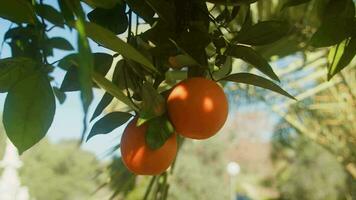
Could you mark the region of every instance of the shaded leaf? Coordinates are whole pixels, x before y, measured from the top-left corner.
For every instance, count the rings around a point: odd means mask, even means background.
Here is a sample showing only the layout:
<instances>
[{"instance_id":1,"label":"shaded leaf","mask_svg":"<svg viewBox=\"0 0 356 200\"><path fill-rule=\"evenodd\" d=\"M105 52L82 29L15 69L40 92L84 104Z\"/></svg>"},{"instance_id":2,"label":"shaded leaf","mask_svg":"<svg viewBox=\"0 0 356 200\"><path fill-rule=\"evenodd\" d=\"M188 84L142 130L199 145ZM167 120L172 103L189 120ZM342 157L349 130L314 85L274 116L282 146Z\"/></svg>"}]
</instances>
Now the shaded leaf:
<instances>
[{"instance_id":1,"label":"shaded leaf","mask_svg":"<svg viewBox=\"0 0 356 200\"><path fill-rule=\"evenodd\" d=\"M204 1L216 4L231 5L239 5L250 4L255 2L259 0L206 0Z\"/></svg>"},{"instance_id":2,"label":"shaded leaf","mask_svg":"<svg viewBox=\"0 0 356 200\"><path fill-rule=\"evenodd\" d=\"M112 102L113 98L113 96L111 94L107 93L105 93L97 106L92 116L90 121L94 120L97 116L99 116L108 105Z\"/></svg>"},{"instance_id":3,"label":"shaded leaf","mask_svg":"<svg viewBox=\"0 0 356 200\"><path fill-rule=\"evenodd\" d=\"M85 25L84 17L81 14L78 20L77 20L75 25L78 32L77 38L78 44L78 52L79 50L78 59L79 66L78 70L78 74L81 92L81 97L85 114L87 113L87 110L93 98L92 85L92 77L91 77L94 67L93 58L89 44L89 42L87 36L87 31Z\"/></svg>"},{"instance_id":4,"label":"shaded leaf","mask_svg":"<svg viewBox=\"0 0 356 200\"><path fill-rule=\"evenodd\" d=\"M146 1L128 0L125 1L134 12L143 19L147 22L149 23L153 23L153 17L155 13L152 8L148 5Z\"/></svg>"},{"instance_id":5,"label":"shaded leaf","mask_svg":"<svg viewBox=\"0 0 356 200\"><path fill-rule=\"evenodd\" d=\"M136 111L138 111L138 109L122 91L114 84L108 80L103 76L99 74L94 72L93 74L93 78L96 83L108 93L115 97L122 102L131 108Z\"/></svg>"},{"instance_id":6,"label":"shaded leaf","mask_svg":"<svg viewBox=\"0 0 356 200\"><path fill-rule=\"evenodd\" d=\"M115 51L119 53L124 57L131 59L141 64L146 67L149 71L152 71L158 73L158 72L151 62L137 50L130 45L119 38L114 34L110 31L95 24L96 23L85 22L85 24L84 25L87 31L87 35L96 42L107 48Z\"/></svg>"},{"instance_id":7,"label":"shaded leaf","mask_svg":"<svg viewBox=\"0 0 356 200\"><path fill-rule=\"evenodd\" d=\"M176 23L175 16L175 11L174 4L170 3L170 1L160 0L146 0L147 4L157 13L160 18L161 19L166 22L166 24L172 27L175 27L175 21Z\"/></svg>"},{"instance_id":8,"label":"shaded leaf","mask_svg":"<svg viewBox=\"0 0 356 200\"><path fill-rule=\"evenodd\" d=\"M64 19L61 13L52 7L52 6L44 4L36 4L36 8L35 6L36 11L38 14L40 16L47 20L53 24L57 26L64 27Z\"/></svg>"},{"instance_id":9,"label":"shaded leaf","mask_svg":"<svg viewBox=\"0 0 356 200\"><path fill-rule=\"evenodd\" d=\"M16 23L27 23L34 24L36 20L34 11L32 8L31 4L26 0L12 0L10 1L3 1L0 5L0 17L7 19Z\"/></svg>"},{"instance_id":10,"label":"shaded leaf","mask_svg":"<svg viewBox=\"0 0 356 200\"><path fill-rule=\"evenodd\" d=\"M220 80L230 81L238 83L242 83L264 88L278 93L290 98L296 100L294 97L285 91L280 87L276 84L269 80L259 76L253 74L247 73L234 73L236 74L232 74Z\"/></svg>"},{"instance_id":11,"label":"shaded leaf","mask_svg":"<svg viewBox=\"0 0 356 200\"><path fill-rule=\"evenodd\" d=\"M165 112L165 101L164 97L160 94L158 92L150 83L146 82L145 82L142 87L141 91L142 101L140 113L140 117L137 122L138 126L142 124L151 119L161 115Z\"/></svg>"},{"instance_id":12,"label":"shaded leaf","mask_svg":"<svg viewBox=\"0 0 356 200\"><path fill-rule=\"evenodd\" d=\"M116 34L120 34L125 32L128 26L128 19L125 13L125 4L117 4L116 6L110 9L98 8L95 9L89 13L88 12L88 16L89 20L111 31Z\"/></svg>"},{"instance_id":13,"label":"shaded leaf","mask_svg":"<svg viewBox=\"0 0 356 200\"><path fill-rule=\"evenodd\" d=\"M264 21L256 24L243 29L239 32L234 40L240 43L252 45L262 45L269 44L278 40L287 35L290 29L290 25L286 22L282 21Z\"/></svg>"},{"instance_id":14,"label":"shaded leaf","mask_svg":"<svg viewBox=\"0 0 356 200\"><path fill-rule=\"evenodd\" d=\"M61 88L62 91L75 91L80 90L80 86L78 76L79 78L78 71L78 54L72 54L67 56L60 61L58 65L67 70L67 72L62 83ZM104 53L95 53L93 54L94 60L94 70L100 74L104 76L106 75L110 68L113 61L113 57L111 55Z\"/></svg>"},{"instance_id":15,"label":"shaded leaf","mask_svg":"<svg viewBox=\"0 0 356 200\"><path fill-rule=\"evenodd\" d=\"M69 22L74 20L74 15L73 11L68 5L66 1L68 0L58 0L58 3L62 14L66 22Z\"/></svg>"},{"instance_id":16,"label":"shaded leaf","mask_svg":"<svg viewBox=\"0 0 356 200\"><path fill-rule=\"evenodd\" d=\"M66 94L58 88L57 87L53 87L53 89L54 93L57 98L57 99L61 105L62 104L65 102L66 98Z\"/></svg>"},{"instance_id":17,"label":"shaded leaf","mask_svg":"<svg viewBox=\"0 0 356 200\"><path fill-rule=\"evenodd\" d=\"M355 6L352 0L340 0L336 1L329 1L324 11L324 16L321 25L314 34L310 40L310 44L315 47L322 47L334 45L339 43L348 37L351 36L352 30L354 26Z\"/></svg>"},{"instance_id":18,"label":"shaded leaf","mask_svg":"<svg viewBox=\"0 0 356 200\"><path fill-rule=\"evenodd\" d=\"M114 7L117 2L118 4L119 0L82 0L85 2L89 5L95 8L97 7L102 8L109 9Z\"/></svg>"},{"instance_id":19,"label":"shaded leaf","mask_svg":"<svg viewBox=\"0 0 356 200\"><path fill-rule=\"evenodd\" d=\"M295 6L303 4L310 2L310 0L289 0L287 1L283 4L282 9L289 7Z\"/></svg>"},{"instance_id":20,"label":"shaded leaf","mask_svg":"<svg viewBox=\"0 0 356 200\"><path fill-rule=\"evenodd\" d=\"M227 49L226 54L227 55L237 58L239 58L252 65L257 69L276 81L279 81L279 79L265 58L264 58L256 51L250 47L239 45L232 45Z\"/></svg>"},{"instance_id":21,"label":"shaded leaf","mask_svg":"<svg viewBox=\"0 0 356 200\"><path fill-rule=\"evenodd\" d=\"M92 128L87 138L87 141L94 136L100 134L106 134L111 132L115 129L126 123L132 116L130 113L122 112L113 112L106 115L95 123Z\"/></svg>"},{"instance_id":22,"label":"shaded leaf","mask_svg":"<svg viewBox=\"0 0 356 200\"><path fill-rule=\"evenodd\" d=\"M310 41L310 44L315 47L324 47L333 45L339 43L350 35L352 31L353 19L345 20L332 19L327 22L322 24L318 29L313 35Z\"/></svg>"},{"instance_id":23,"label":"shaded leaf","mask_svg":"<svg viewBox=\"0 0 356 200\"><path fill-rule=\"evenodd\" d=\"M167 118L166 116L162 116L151 119L148 123L148 128L145 137L147 145L152 149L157 149L164 145L164 144L169 137L171 137L174 132L174 128L173 126Z\"/></svg>"},{"instance_id":24,"label":"shaded leaf","mask_svg":"<svg viewBox=\"0 0 356 200\"><path fill-rule=\"evenodd\" d=\"M12 58L0 59L0 92L8 92L10 88L25 77L34 72L36 63L31 59L29 58L19 57L16 57Z\"/></svg>"},{"instance_id":25,"label":"shaded leaf","mask_svg":"<svg viewBox=\"0 0 356 200\"><path fill-rule=\"evenodd\" d=\"M59 49L64 50L70 50L68 51L74 50L73 46L65 39L61 37L55 37L48 39L46 45L50 47Z\"/></svg>"},{"instance_id":26,"label":"shaded leaf","mask_svg":"<svg viewBox=\"0 0 356 200\"><path fill-rule=\"evenodd\" d=\"M39 70L21 81L12 88L9 92L5 102L3 117L3 121L7 136L18 149L20 154L27 150L41 140L46 134L53 120L55 112L55 99L49 82L45 74L41 74Z\"/></svg>"},{"instance_id":27,"label":"shaded leaf","mask_svg":"<svg viewBox=\"0 0 356 200\"><path fill-rule=\"evenodd\" d=\"M328 74L328 80L329 80L336 74L346 67L352 60L355 56L356 52L356 36L355 36L350 39L345 40L339 44L331 48L330 53L329 51L329 56L328 61L329 59Z\"/></svg>"}]
</instances>

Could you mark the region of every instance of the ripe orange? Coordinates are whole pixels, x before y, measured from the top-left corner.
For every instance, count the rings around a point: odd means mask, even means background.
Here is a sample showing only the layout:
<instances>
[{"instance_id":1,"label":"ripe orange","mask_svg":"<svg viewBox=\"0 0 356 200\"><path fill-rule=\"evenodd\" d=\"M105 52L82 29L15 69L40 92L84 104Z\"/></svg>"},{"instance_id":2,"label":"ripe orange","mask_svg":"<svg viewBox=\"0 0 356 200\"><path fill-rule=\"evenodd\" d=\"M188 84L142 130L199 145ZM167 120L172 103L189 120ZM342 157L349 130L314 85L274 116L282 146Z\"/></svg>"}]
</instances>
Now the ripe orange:
<instances>
[{"instance_id":1,"label":"ripe orange","mask_svg":"<svg viewBox=\"0 0 356 200\"><path fill-rule=\"evenodd\" d=\"M186 137L194 139L204 139L213 136L224 124L227 118L228 110L228 104L227 99L223 90L216 82L203 78L191 78L181 82L175 86L170 94L169 94L167 102L168 112L170 119L176 130L176 132Z\"/></svg>"},{"instance_id":2,"label":"ripe orange","mask_svg":"<svg viewBox=\"0 0 356 200\"><path fill-rule=\"evenodd\" d=\"M121 155L124 163L129 170L136 174L141 175L157 175L163 173L170 165L174 161L177 151L177 141L175 133L167 140L163 146L158 149L154 150L151 149L146 145L145 136L148 126L146 123L138 127L136 126L137 118L134 118L128 125L125 129L121 139L120 147L121 149Z\"/></svg>"}]
</instances>

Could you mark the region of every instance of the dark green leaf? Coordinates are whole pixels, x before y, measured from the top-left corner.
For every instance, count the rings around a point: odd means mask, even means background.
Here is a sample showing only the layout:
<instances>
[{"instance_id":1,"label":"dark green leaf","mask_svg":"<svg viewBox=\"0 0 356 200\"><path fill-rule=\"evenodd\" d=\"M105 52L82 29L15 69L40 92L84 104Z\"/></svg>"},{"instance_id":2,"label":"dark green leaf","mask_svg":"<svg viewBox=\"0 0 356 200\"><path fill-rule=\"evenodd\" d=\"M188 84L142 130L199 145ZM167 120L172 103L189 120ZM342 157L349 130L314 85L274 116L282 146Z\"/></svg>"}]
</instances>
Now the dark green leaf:
<instances>
[{"instance_id":1,"label":"dark green leaf","mask_svg":"<svg viewBox=\"0 0 356 200\"><path fill-rule=\"evenodd\" d=\"M174 129L172 125L165 115L151 119L148 123L148 128L145 136L146 142L151 149L157 149L164 145L166 141L170 137L171 137L174 132Z\"/></svg>"},{"instance_id":2,"label":"dark green leaf","mask_svg":"<svg viewBox=\"0 0 356 200\"><path fill-rule=\"evenodd\" d=\"M153 21L153 17L155 13L152 9L147 3L146 1L128 0L125 1L134 12L139 16L147 22L150 23L154 22Z\"/></svg>"},{"instance_id":3,"label":"dark green leaf","mask_svg":"<svg viewBox=\"0 0 356 200\"><path fill-rule=\"evenodd\" d=\"M276 92L292 99L296 100L294 97L285 91L280 87L271 81L262 77L253 74L247 73L234 73L236 74L232 74L220 80L230 81L238 83L241 83L253 85L259 87L260 87Z\"/></svg>"},{"instance_id":4,"label":"dark green leaf","mask_svg":"<svg viewBox=\"0 0 356 200\"><path fill-rule=\"evenodd\" d=\"M259 0L205 0L206 2L210 2L215 4L230 5L239 5L250 4L255 2Z\"/></svg>"},{"instance_id":5,"label":"dark green leaf","mask_svg":"<svg viewBox=\"0 0 356 200\"><path fill-rule=\"evenodd\" d=\"M356 35L349 40L345 40L339 44L330 49L329 55L328 80L329 80L336 74L346 67L352 60L355 56L356 52Z\"/></svg>"},{"instance_id":6,"label":"dark green leaf","mask_svg":"<svg viewBox=\"0 0 356 200\"><path fill-rule=\"evenodd\" d=\"M314 34L311 39L310 44L315 47L322 47L334 45L339 43L348 37L351 36L352 30L354 26L355 6L352 0L340 0L336 1L329 1L324 11L324 16L321 25Z\"/></svg>"},{"instance_id":7,"label":"dark green leaf","mask_svg":"<svg viewBox=\"0 0 356 200\"><path fill-rule=\"evenodd\" d=\"M55 37L48 39L46 45L52 48L55 48L63 50L70 50L68 51L74 50L73 46L65 39L61 37Z\"/></svg>"},{"instance_id":8,"label":"dark green leaf","mask_svg":"<svg viewBox=\"0 0 356 200\"><path fill-rule=\"evenodd\" d=\"M152 85L147 82L145 82L143 86L141 91L142 101L141 108L140 117L138 120L138 125L140 125L145 122L155 117L162 115L165 111L165 100Z\"/></svg>"},{"instance_id":9,"label":"dark green leaf","mask_svg":"<svg viewBox=\"0 0 356 200\"><path fill-rule=\"evenodd\" d=\"M57 99L61 105L62 104L65 102L66 98L66 94L58 88L57 87L53 87L53 89L54 93L57 98Z\"/></svg>"},{"instance_id":10,"label":"dark green leaf","mask_svg":"<svg viewBox=\"0 0 356 200\"><path fill-rule=\"evenodd\" d=\"M7 136L18 149L20 154L27 150L41 140L46 134L53 120L55 112L55 99L49 82L47 76L37 71L15 85L9 92L5 102L3 117L3 121Z\"/></svg>"},{"instance_id":11,"label":"dark green leaf","mask_svg":"<svg viewBox=\"0 0 356 200\"><path fill-rule=\"evenodd\" d=\"M264 21L256 24L247 28L241 30L237 35L236 39L233 39L236 41L240 43L252 45L265 45L276 41L287 35L290 29L290 25L286 22L280 21Z\"/></svg>"},{"instance_id":12,"label":"dark green leaf","mask_svg":"<svg viewBox=\"0 0 356 200\"><path fill-rule=\"evenodd\" d=\"M289 0L287 1L283 4L282 9L289 7L300 5L311 1L309 0Z\"/></svg>"},{"instance_id":13,"label":"dark green leaf","mask_svg":"<svg viewBox=\"0 0 356 200\"><path fill-rule=\"evenodd\" d=\"M346 20L338 20L336 17L335 19L331 19L327 22L323 23L314 34L311 39L310 44L315 47L324 47L333 45L339 43L350 35L352 31L353 21L352 19Z\"/></svg>"},{"instance_id":14,"label":"dark green leaf","mask_svg":"<svg viewBox=\"0 0 356 200\"><path fill-rule=\"evenodd\" d=\"M160 19L164 20L166 24L172 27L175 27L175 11L174 4L170 3L170 1L160 0L146 0L147 4L150 5L153 10L157 13L160 18Z\"/></svg>"},{"instance_id":15,"label":"dark green leaf","mask_svg":"<svg viewBox=\"0 0 356 200\"><path fill-rule=\"evenodd\" d=\"M78 75L81 91L81 97L83 104L84 112L86 113L89 106L93 98L92 87L92 74L94 67L93 57L92 55L87 36L87 31L85 26L85 22L83 18L84 17L80 15L79 19L76 21L75 26L78 32L77 38L78 44L78 52L79 50L78 58L78 62L79 66L78 71Z\"/></svg>"},{"instance_id":16,"label":"dark green leaf","mask_svg":"<svg viewBox=\"0 0 356 200\"><path fill-rule=\"evenodd\" d=\"M89 5L95 8L97 7L102 8L109 9L114 7L117 2L118 4L119 0L82 0L85 2Z\"/></svg>"},{"instance_id":17,"label":"dark green leaf","mask_svg":"<svg viewBox=\"0 0 356 200\"><path fill-rule=\"evenodd\" d=\"M87 31L87 35L96 42L107 48L115 51L119 53L124 57L131 59L141 64L151 71L158 72L151 62L137 50L133 47L119 38L114 34L110 31L95 24L96 23L85 22L85 24L84 25Z\"/></svg>"},{"instance_id":18,"label":"dark green leaf","mask_svg":"<svg viewBox=\"0 0 356 200\"><path fill-rule=\"evenodd\" d=\"M115 97L122 102L131 108L136 111L138 111L137 107L133 104L127 96L114 84L108 80L103 76L95 72L93 74L93 78L96 83L108 93Z\"/></svg>"},{"instance_id":19,"label":"dark green leaf","mask_svg":"<svg viewBox=\"0 0 356 200\"><path fill-rule=\"evenodd\" d=\"M111 31L116 34L120 34L125 32L127 30L128 24L128 19L125 13L125 4L117 4L116 6L110 9L97 8L90 12L88 15L89 20Z\"/></svg>"},{"instance_id":20,"label":"dark green leaf","mask_svg":"<svg viewBox=\"0 0 356 200\"><path fill-rule=\"evenodd\" d=\"M97 116L99 116L108 105L112 102L113 98L113 96L111 94L107 93L105 93L99 103L94 112L90 121L94 120Z\"/></svg>"},{"instance_id":21,"label":"dark green leaf","mask_svg":"<svg viewBox=\"0 0 356 200\"><path fill-rule=\"evenodd\" d=\"M106 134L111 132L115 129L126 123L132 116L130 113L122 112L113 112L108 114L96 122L93 126L87 138L87 141L94 136L100 134Z\"/></svg>"},{"instance_id":22,"label":"dark green leaf","mask_svg":"<svg viewBox=\"0 0 356 200\"><path fill-rule=\"evenodd\" d=\"M80 90L80 86L78 77L78 54L71 54L61 60L59 64L60 67L67 69L67 72L61 86L61 90L64 91L75 91ZM94 70L100 74L104 76L106 75L110 68L113 61L113 57L111 55L103 53L95 53L93 54L94 60Z\"/></svg>"},{"instance_id":23,"label":"dark green leaf","mask_svg":"<svg viewBox=\"0 0 356 200\"><path fill-rule=\"evenodd\" d=\"M62 14L66 22L69 22L74 20L74 16L73 11L69 6L67 2L67 0L58 0L58 3Z\"/></svg>"},{"instance_id":24,"label":"dark green leaf","mask_svg":"<svg viewBox=\"0 0 356 200\"><path fill-rule=\"evenodd\" d=\"M26 0L11 0L9 1L2 1L0 4L0 17L7 19L16 23L27 23L34 24L36 20L34 11L32 8L31 4Z\"/></svg>"},{"instance_id":25,"label":"dark green leaf","mask_svg":"<svg viewBox=\"0 0 356 200\"><path fill-rule=\"evenodd\" d=\"M44 4L37 4L35 8L38 15L42 17L47 20L53 24L57 26L63 27L64 23L64 19L61 13L52 7L52 6Z\"/></svg>"},{"instance_id":26,"label":"dark green leaf","mask_svg":"<svg viewBox=\"0 0 356 200\"><path fill-rule=\"evenodd\" d=\"M14 57L16 58L8 58L0 60L0 92L8 92L10 88L29 74L33 73L36 64L32 59L28 58L18 57Z\"/></svg>"},{"instance_id":27,"label":"dark green leaf","mask_svg":"<svg viewBox=\"0 0 356 200\"><path fill-rule=\"evenodd\" d=\"M233 57L238 58L239 58L252 65L259 70L271 78L277 81L279 81L279 79L265 58L264 58L256 51L250 47L239 45L233 45L227 49L226 54Z\"/></svg>"}]
</instances>

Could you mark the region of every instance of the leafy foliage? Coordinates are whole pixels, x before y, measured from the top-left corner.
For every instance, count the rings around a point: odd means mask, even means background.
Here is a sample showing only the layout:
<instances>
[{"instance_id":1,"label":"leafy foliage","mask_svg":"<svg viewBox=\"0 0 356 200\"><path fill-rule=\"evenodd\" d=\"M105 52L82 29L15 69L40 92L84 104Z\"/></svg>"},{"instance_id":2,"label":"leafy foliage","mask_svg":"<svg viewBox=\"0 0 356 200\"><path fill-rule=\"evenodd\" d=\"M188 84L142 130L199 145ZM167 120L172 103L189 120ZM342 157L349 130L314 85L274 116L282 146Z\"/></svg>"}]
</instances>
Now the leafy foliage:
<instances>
[{"instance_id":1,"label":"leafy foliage","mask_svg":"<svg viewBox=\"0 0 356 200\"><path fill-rule=\"evenodd\" d=\"M95 124L90 137L99 133L106 133L124 122L130 111L134 111L150 126L147 141L153 149L159 147L173 130L165 117L165 96L176 82L183 78L199 76L258 86L278 93L293 99L294 97L272 81L249 73L240 73L233 58L242 60L243 65L249 64L277 82L284 77L278 77L269 63L273 56L281 57L305 50L313 51L317 48L331 48L328 78L330 79L350 64L355 54L355 3L351 0L329 1L325 0L311 1L306 0L284 1L275 1L269 4L264 1L252 0L196 0L149 0L143 1L125 0L82 0L58 0L59 10L48 4L44 4L40 1L13 0L0 3L0 17L15 23L4 35L4 40L11 49L11 58L0 59L0 92L8 92L3 117L6 134L22 153L44 137L52 122L55 110L55 94L60 102L64 101L63 91L75 91L80 90L85 114L90 106L93 96L92 87L99 87L106 91L92 118L98 117L114 98L120 101L127 106L125 112L118 117L113 114L106 116ZM76 47L64 38L48 36L53 28L68 28L77 32L77 42ZM48 62L48 57L53 56L54 49L58 49L71 51L77 49L78 51L59 60L57 64ZM60 89L53 87L56 77L52 77L51 72L58 67L64 69L67 73ZM113 52L113 56L108 54L92 52L89 40ZM172 70L169 61L172 57L177 58L179 69ZM111 67L115 68L113 78L106 77ZM86 10L81 7L84 3L92 7ZM113 58L120 56L118 64L113 63ZM262 14L252 13L255 8ZM123 35L116 36L127 32L126 41ZM140 28L143 22L146 28ZM137 17L135 25L133 17Z\"/></svg>"}]
</instances>

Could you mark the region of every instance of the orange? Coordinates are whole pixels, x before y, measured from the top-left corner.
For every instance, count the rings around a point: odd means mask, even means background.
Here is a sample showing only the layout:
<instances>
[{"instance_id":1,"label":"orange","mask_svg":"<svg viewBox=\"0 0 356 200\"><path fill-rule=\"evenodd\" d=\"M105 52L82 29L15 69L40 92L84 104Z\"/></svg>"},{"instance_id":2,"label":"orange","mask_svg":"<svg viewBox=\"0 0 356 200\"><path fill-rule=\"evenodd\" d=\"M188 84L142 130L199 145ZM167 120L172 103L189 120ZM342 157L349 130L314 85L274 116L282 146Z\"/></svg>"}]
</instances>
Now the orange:
<instances>
[{"instance_id":1,"label":"orange","mask_svg":"<svg viewBox=\"0 0 356 200\"><path fill-rule=\"evenodd\" d=\"M146 142L145 137L148 126L146 123L138 127L136 126L137 118L134 118L128 125L125 129L121 139L120 147L121 149L121 155L124 163L129 170L134 173L140 175L157 175L163 173L171 164L174 160L176 156L177 150L177 143L176 134L172 134L172 136L167 140L163 146L156 150L150 149Z\"/></svg>"},{"instance_id":2,"label":"orange","mask_svg":"<svg viewBox=\"0 0 356 200\"><path fill-rule=\"evenodd\" d=\"M205 139L210 137L217 133L224 124L227 118L228 112L228 101L222 88L214 81L203 78L190 78L181 82L175 86L169 95L167 101L168 112L171 122L174 126L177 132L183 136L194 139Z\"/></svg>"}]
</instances>

